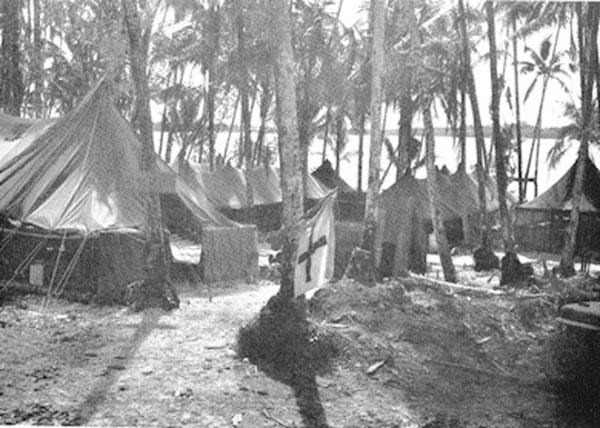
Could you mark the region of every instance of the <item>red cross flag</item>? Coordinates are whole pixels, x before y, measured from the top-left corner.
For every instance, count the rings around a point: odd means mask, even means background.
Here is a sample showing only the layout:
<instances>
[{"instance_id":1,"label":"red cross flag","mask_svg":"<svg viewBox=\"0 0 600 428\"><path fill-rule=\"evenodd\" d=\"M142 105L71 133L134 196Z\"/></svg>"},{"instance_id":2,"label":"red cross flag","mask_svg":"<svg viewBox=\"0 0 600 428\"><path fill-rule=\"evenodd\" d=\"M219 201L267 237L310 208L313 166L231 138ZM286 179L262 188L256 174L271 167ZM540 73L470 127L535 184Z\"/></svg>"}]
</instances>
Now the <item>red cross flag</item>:
<instances>
[{"instance_id":1,"label":"red cross flag","mask_svg":"<svg viewBox=\"0 0 600 428\"><path fill-rule=\"evenodd\" d=\"M322 287L333 277L335 245L334 214L333 208L337 191L333 191L320 201L318 206L314 207L312 216L302 221L298 238L298 246L294 276L294 292L296 298L310 290Z\"/></svg>"}]
</instances>

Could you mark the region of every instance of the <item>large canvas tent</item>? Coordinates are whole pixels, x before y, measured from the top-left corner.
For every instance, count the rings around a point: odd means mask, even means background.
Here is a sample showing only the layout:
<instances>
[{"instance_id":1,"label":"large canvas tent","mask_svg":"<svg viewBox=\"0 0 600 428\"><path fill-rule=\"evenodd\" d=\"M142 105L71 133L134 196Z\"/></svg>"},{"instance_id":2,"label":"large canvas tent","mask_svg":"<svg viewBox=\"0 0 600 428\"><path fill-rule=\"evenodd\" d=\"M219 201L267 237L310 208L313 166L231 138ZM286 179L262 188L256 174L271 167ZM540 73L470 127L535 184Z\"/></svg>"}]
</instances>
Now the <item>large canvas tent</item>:
<instances>
[{"instance_id":1,"label":"large canvas tent","mask_svg":"<svg viewBox=\"0 0 600 428\"><path fill-rule=\"evenodd\" d=\"M577 162L575 162L567 172L552 186L536 198L517 207L516 212L515 230L518 242L522 249L551 252L559 252L563 249L565 233L569 220L573 202L573 191ZM600 250L600 172L589 157L585 161L582 195L580 210L581 216L576 245L578 251Z\"/></svg>"},{"instance_id":2,"label":"large canvas tent","mask_svg":"<svg viewBox=\"0 0 600 428\"><path fill-rule=\"evenodd\" d=\"M141 186L151 180L156 189L162 188L163 221L172 233L194 238L202 248L202 264L204 279L209 282L255 276L257 262L256 233L255 228L242 226L228 219L214 208L203 194L192 188L156 155L160 177L149 177L140 170L140 144L129 124L113 105L104 79L89 93L75 110L58 120L23 147L17 146L0 161L0 212L2 220L1 269L3 278L12 278L25 270L29 264L41 265L45 273L44 286L69 289L100 301L123 302L127 284L143 278L144 262L142 252L146 227L144 193Z\"/></svg>"},{"instance_id":3,"label":"large canvas tent","mask_svg":"<svg viewBox=\"0 0 600 428\"><path fill-rule=\"evenodd\" d=\"M212 171L207 165L194 163L178 158L172 163L172 168L185 178L192 187L197 188L207 195L208 200L222 212L234 220L245 223L254 223L262 230L275 230L280 228L281 224L282 195L280 183L280 172L276 167L262 165L243 171L228 164L218 167ZM315 179L309 175L305 183L305 198L307 207L311 206L318 200L323 199L327 194L327 190ZM248 199L248 185L252 193L252 205Z\"/></svg>"}]
</instances>

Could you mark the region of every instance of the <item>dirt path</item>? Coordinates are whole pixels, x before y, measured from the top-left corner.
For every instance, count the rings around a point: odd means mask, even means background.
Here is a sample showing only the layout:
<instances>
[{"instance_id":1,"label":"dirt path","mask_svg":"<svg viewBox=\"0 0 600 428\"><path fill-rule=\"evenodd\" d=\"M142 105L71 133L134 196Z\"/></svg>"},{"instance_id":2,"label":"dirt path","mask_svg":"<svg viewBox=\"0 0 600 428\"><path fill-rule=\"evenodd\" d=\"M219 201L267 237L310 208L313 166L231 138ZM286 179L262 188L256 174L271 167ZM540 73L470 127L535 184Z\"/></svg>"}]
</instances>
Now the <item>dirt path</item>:
<instances>
[{"instance_id":1,"label":"dirt path","mask_svg":"<svg viewBox=\"0 0 600 428\"><path fill-rule=\"evenodd\" d=\"M92 306L59 301L42 310L40 297L19 297L0 308L0 424L22 423L48 425L69 424L99 426L307 427L303 410L308 404L321 406L330 428L383 428L564 427L555 416L555 397L542 384L535 357L543 355L540 338L514 330L519 316L499 299L476 300L466 297L440 295L425 289L403 294L396 285L380 286L376 289L345 288L331 291L316 319L329 329L339 331L347 346L329 374L315 377L310 398L261 372L253 365L236 357L235 346L238 327L251 320L278 289L270 282L255 285L241 284L215 292L211 302L204 288L180 288L181 309L168 313L154 309L136 314L125 308ZM367 375L368 368L383 358L388 360L375 374ZM533 383L517 374L528 373L535 378ZM508 367L518 375L502 372ZM485 365L494 360L498 366Z\"/></svg>"},{"instance_id":2,"label":"dirt path","mask_svg":"<svg viewBox=\"0 0 600 428\"><path fill-rule=\"evenodd\" d=\"M204 290L187 289L181 292L182 309L169 313L155 310L137 314L123 308L101 308L59 301L42 311L40 299L31 297L20 304L28 309L6 309L0 318L7 320L0 333L3 345L0 357L0 414L6 423L22 421L37 424L71 423L95 426L143 426L262 427L303 426L297 400L291 388L270 378L250 363L235 358L234 346L239 326L251 319L278 289L274 284L257 286L241 285L209 300ZM376 409L381 408L393 413L395 421L408 422L411 416L397 394L388 395L362 386L353 380L356 375L350 371L341 369L326 378L316 378L322 404L331 426L368 426L378 419ZM370 410L353 404L365 401L369 403Z\"/></svg>"}]
</instances>

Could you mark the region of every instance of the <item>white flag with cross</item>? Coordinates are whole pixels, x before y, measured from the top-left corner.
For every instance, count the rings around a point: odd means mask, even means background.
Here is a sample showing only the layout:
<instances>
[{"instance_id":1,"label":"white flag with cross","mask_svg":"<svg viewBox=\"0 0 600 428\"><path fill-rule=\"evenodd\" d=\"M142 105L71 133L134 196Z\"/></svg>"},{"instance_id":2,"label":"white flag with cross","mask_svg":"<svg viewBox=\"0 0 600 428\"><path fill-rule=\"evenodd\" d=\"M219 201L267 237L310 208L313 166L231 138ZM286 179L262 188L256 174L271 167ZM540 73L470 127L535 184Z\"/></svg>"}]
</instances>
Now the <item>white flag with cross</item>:
<instances>
[{"instance_id":1,"label":"white flag with cross","mask_svg":"<svg viewBox=\"0 0 600 428\"><path fill-rule=\"evenodd\" d=\"M334 206L336 193L335 189L319 202L318 206L314 207L315 213L308 218L303 220L299 233L294 278L294 293L295 297L302 295L308 291L323 286L333 277L335 248L335 231Z\"/></svg>"}]
</instances>

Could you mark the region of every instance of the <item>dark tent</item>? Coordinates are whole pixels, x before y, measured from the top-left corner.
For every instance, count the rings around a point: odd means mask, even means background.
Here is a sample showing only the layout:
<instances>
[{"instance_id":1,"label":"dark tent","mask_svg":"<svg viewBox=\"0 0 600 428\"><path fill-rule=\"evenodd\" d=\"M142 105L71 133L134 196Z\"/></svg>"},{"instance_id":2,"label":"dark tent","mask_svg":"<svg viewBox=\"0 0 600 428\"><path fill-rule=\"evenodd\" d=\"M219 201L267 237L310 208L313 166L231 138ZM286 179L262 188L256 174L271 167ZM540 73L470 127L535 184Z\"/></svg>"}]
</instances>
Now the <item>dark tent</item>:
<instances>
[{"instance_id":1,"label":"dark tent","mask_svg":"<svg viewBox=\"0 0 600 428\"><path fill-rule=\"evenodd\" d=\"M566 229L569 221L573 200L573 189L577 162L575 162L567 172L553 185L543 193L534 199L517 207L516 211L515 232L520 249L550 252L561 252L563 247ZM600 250L600 172L590 158L586 158L580 211L581 215L576 245L579 252L585 252L591 250Z\"/></svg>"},{"instance_id":2,"label":"dark tent","mask_svg":"<svg viewBox=\"0 0 600 428\"><path fill-rule=\"evenodd\" d=\"M327 188L331 190L337 187L338 191L338 195L336 203L336 218L341 221L349 221L360 222L364 219L365 199L365 194L359 192L354 189L337 174L328 160L325 160L318 168L313 171L311 175Z\"/></svg>"},{"instance_id":3,"label":"dark tent","mask_svg":"<svg viewBox=\"0 0 600 428\"><path fill-rule=\"evenodd\" d=\"M459 204L456 204L458 211L461 215L463 227L463 235L466 243L472 245L478 244L480 239L479 234L481 224L479 194L479 186L477 180L460 167L455 173L449 176L451 191L448 195L452 195ZM492 224L498 219L497 214L499 210L499 202L497 189L497 185L494 179L488 176L486 179L485 189L486 201L486 210L492 217ZM507 204L509 209L516 204L515 198L507 192Z\"/></svg>"},{"instance_id":4,"label":"dark tent","mask_svg":"<svg viewBox=\"0 0 600 428\"><path fill-rule=\"evenodd\" d=\"M149 177L140 170L140 144L129 124L115 108L103 79L71 113L61 118L23 147L17 146L3 158L0 167L0 211L3 229L0 249L2 277L11 279L24 274L30 265L43 267L43 285L58 293L64 289L105 302L122 302L128 284L143 278L142 247L146 228L144 195L140 187L151 179L156 190L161 192L164 222L171 232L187 237L193 234L202 248L202 266L206 282L254 277L257 267L256 230L250 227L244 227L226 218L213 207L204 195L193 189L156 155L160 177Z\"/></svg>"}]
</instances>

